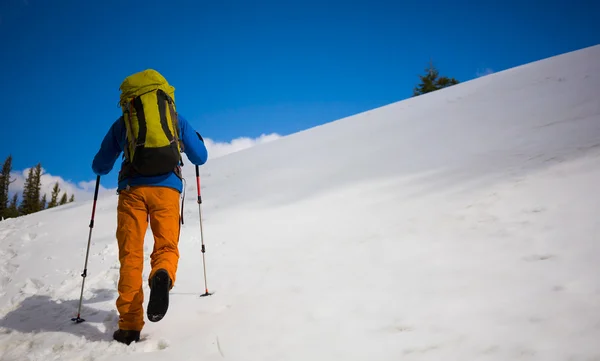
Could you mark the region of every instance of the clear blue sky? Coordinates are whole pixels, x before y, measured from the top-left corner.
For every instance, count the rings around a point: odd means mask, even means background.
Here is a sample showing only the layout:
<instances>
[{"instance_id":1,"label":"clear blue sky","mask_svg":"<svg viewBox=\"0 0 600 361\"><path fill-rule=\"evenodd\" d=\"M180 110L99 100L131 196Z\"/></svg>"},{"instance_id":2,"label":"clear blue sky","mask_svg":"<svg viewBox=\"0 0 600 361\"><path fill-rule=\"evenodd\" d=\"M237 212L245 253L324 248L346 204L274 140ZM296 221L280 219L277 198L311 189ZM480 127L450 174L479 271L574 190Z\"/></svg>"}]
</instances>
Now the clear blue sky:
<instances>
[{"instance_id":1,"label":"clear blue sky","mask_svg":"<svg viewBox=\"0 0 600 361\"><path fill-rule=\"evenodd\" d=\"M0 5L0 26L2 95L0 99L2 126L0 161L12 152L16 171L42 162L48 172L75 182L93 179L90 163L109 125L120 115L117 107L118 87L125 76L147 68L158 69L175 86L178 108L204 136L217 141L227 141L240 136L256 137L263 133L275 132L284 135L407 98L431 57L442 73L466 82L488 67L498 71L529 62L600 43L600 1L435 1L362 0L344 1L161 1L1 0ZM116 175L114 171L106 186L114 186Z\"/></svg>"}]
</instances>

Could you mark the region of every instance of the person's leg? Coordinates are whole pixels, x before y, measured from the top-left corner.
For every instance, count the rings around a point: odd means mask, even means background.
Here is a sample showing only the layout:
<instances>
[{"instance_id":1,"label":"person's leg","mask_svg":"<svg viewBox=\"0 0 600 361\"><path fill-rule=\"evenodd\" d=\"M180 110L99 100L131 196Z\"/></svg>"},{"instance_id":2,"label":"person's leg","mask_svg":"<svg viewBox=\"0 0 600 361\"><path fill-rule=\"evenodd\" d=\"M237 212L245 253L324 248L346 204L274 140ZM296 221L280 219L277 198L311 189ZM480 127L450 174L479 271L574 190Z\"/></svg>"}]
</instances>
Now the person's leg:
<instances>
[{"instance_id":1,"label":"person's leg","mask_svg":"<svg viewBox=\"0 0 600 361\"><path fill-rule=\"evenodd\" d=\"M144 325L143 302L144 298L142 285L143 281L142 277L144 257L143 251L144 239L148 223L148 213L142 189L134 188L120 192L117 213L117 238L119 249L120 273L118 285L119 296L116 303L119 314L119 330L141 331Z\"/></svg>"},{"instance_id":2,"label":"person's leg","mask_svg":"<svg viewBox=\"0 0 600 361\"><path fill-rule=\"evenodd\" d=\"M150 219L150 224L155 241L153 251L151 255L151 270L148 281L151 288L151 294L147 310L150 321L155 322L161 320L168 308L168 293L175 283L179 257L178 245L180 232L180 214L179 201L180 193L176 190L164 187L148 187L145 189Z\"/></svg>"}]
</instances>

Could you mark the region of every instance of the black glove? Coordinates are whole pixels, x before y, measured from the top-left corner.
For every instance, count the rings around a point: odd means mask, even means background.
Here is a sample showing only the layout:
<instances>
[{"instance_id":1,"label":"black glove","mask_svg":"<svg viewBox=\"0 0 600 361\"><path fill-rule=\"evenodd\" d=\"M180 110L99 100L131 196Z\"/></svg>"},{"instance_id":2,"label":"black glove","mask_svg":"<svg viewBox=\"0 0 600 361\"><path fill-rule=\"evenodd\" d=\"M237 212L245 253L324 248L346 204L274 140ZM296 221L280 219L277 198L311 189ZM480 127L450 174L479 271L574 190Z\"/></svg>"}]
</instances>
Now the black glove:
<instances>
[{"instance_id":1,"label":"black glove","mask_svg":"<svg viewBox=\"0 0 600 361\"><path fill-rule=\"evenodd\" d=\"M203 142L204 142L202 137L196 130L196 133L199 139Z\"/></svg>"}]
</instances>

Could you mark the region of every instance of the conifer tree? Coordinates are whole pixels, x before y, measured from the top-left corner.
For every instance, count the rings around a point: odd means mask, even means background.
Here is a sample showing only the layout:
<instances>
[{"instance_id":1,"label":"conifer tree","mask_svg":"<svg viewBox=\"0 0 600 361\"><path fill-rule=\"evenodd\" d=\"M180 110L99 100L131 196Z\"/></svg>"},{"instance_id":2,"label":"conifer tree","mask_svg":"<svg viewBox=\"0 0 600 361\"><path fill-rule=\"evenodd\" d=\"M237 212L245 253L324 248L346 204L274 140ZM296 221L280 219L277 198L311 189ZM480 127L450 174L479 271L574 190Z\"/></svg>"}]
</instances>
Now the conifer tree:
<instances>
[{"instance_id":1,"label":"conifer tree","mask_svg":"<svg viewBox=\"0 0 600 361\"><path fill-rule=\"evenodd\" d=\"M48 195L44 194L41 200L40 205L40 210L42 210L46 209L47 203L47 196Z\"/></svg>"},{"instance_id":2,"label":"conifer tree","mask_svg":"<svg viewBox=\"0 0 600 361\"><path fill-rule=\"evenodd\" d=\"M71 196L69 200L69 204L70 203L75 201L75 197L74 194L72 195Z\"/></svg>"},{"instance_id":3,"label":"conifer tree","mask_svg":"<svg viewBox=\"0 0 600 361\"><path fill-rule=\"evenodd\" d=\"M3 164L2 171L0 175L0 219L7 218L6 212L9 205L9 186L11 182L10 178L10 174L12 169L12 157L13 156L9 155Z\"/></svg>"},{"instance_id":4,"label":"conifer tree","mask_svg":"<svg viewBox=\"0 0 600 361\"><path fill-rule=\"evenodd\" d=\"M33 210L35 212L37 212L43 209L42 205L41 188L42 184L41 186L42 167L40 163L38 163L35 168L34 175L34 185L32 197L37 201ZM45 199L44 201L45 204ZM45 198L45 194L44 197Z\"/></svg>"},{"instance_id":5,"label":"conifer tree","mask_svg":"<svg viewBox=\"0 0 600 361\"><path fill-rule=\"evenodd\" d=\"M31 198L33 179L34 178L33 173L34 172L33 168L30 168L27 177L26 177L22 195L22 199L20 204L18 208L19 212L19 215L25 215L31 213L31 209L32 207L31 202Z\"/></svg>"},{"instance_id":6,"label":"conifer tree","mask_svg":"<svg viewBox=\"0 0 600 361\"><path fill-rule=\"evenodd\" d=\"M60 203L58 204L62 205L66 204L68 200L68 197L66 191L61 198Z\"/></svg>"},{"instance_id":7,"label":"conifer tree","mask_svg":"<svg viewBox=\"0 0 600 361\"><path fill-rule=\"evenodd\" d=\"M37 163L36 167L30 169L28 175L26 179L24 188L23 193L23 198L21 203L19 207L19 215L25 215L34 213L40 210L40 202L41 180L41 164Z\"/></svg>"},{"instance_id":8,"label":"conifer tree","mask_svg":"<svg viewBox=\"0 0 600 361\"><path fill-rule=\"evenodd\" d=\"M60 193L60 189L59 184L60 183L56 182L53 188L51 195L51 200L49 204L48 203L48 208L52 208L57 206L58 204L58 197Z\"/></svg>"},{"instance_id":9,"label":"conifer tree","mask_svg":"<svg viewBox=\"0 0 600 361\"><path fill-rule=\"evenodd\" d=\"M460 83L454 78L449 78L444 76L440 77L439 72L434 66L431 60L429 66L425 69L426 73L425 75L419 75L420 80L421 78L421 83L416 86L413 90L413 97L417 96L451 86Z\"/></svg>"},{"instance_id":10,"label":"conifer tree","mask_svg":"<svg viewBox=\"0 0 600 361\"><path fill-rule=\"evenodd\" d=\"M9 206L6 211L5 216L5 218L15 218L19 216L19 211L17 206L18 200L18 194L16 193L15 192Z\"/></svg>"}]
</instances>

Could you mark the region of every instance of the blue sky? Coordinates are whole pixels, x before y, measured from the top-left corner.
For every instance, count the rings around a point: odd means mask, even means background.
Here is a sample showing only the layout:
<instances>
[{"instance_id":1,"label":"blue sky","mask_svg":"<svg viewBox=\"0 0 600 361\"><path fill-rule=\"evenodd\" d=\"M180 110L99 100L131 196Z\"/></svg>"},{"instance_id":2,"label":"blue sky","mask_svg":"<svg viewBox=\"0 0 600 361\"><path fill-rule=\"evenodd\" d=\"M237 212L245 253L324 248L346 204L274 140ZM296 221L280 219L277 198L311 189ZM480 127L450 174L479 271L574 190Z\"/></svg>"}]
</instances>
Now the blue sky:
<instances>
[{"instance_id":1,"label":"blue sky","mask_svg":"<svg viewBox=\"0 0 600 361\"><path fill-rule=\"evenodd\" d=\"M3 0L0 4L0 34L3 95L0 99L3 132L0 147L0 162L12 153L14 169L21 170L41 162L47 172L73 182L95 179L89 165L107 129L120 114L117 105L119 84L127 75L148 68L158 69L175 86L178 109L203 136L217 142L227 142L242 136L254 138L264 133L288 134L410 97L413 87L431 58L442 73L466 82L487 69L497 71L600 43L599 1L426 1L270 1L159 1ZM118 165L102 182L110 188L116 184Z\"/></svg>"}]
</instances>

